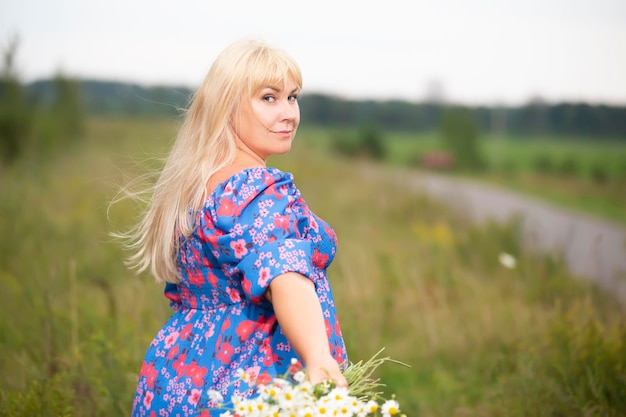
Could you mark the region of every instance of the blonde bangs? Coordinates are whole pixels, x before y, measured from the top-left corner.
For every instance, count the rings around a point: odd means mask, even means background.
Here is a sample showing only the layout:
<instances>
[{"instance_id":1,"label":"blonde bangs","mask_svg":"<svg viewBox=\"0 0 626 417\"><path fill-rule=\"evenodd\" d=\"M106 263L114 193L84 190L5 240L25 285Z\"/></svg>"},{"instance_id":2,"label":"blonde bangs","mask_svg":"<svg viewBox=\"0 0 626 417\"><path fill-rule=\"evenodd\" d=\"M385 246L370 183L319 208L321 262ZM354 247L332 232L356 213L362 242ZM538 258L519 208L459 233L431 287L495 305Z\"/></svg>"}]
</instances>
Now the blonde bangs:
<instances>
[{"instance_id":1,"label":"blonde bangs","mask_svg":"<svg viewBox=\"0 0 626 417\"><path fill-rule=\"evenodd\" d=\"M265 47L259 49L257 54L252 55L248 67L248 75L247 79L248 89L247 94L251 96L261 89L269 85L286 87L287 83L291 80L295 83L298 89L302 89L302 76L301 71L297 63L287 54L279 49Z\"/></svg>"}]
</instances>

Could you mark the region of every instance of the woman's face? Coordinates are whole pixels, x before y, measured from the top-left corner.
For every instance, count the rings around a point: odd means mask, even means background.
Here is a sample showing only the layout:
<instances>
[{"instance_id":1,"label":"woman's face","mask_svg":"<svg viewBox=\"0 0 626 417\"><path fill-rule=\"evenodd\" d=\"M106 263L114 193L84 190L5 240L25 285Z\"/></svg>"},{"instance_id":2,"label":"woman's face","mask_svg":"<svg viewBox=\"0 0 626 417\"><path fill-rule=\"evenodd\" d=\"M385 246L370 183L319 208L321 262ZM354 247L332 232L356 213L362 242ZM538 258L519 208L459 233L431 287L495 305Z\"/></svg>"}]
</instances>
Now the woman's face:
<instances>
[{"instance_id":1,"label":"woman's face","mask_svg":"<svg viewBox=\"0 0 626 417\"><path fill-rule=\"evenodd\" d=\"M281 154L289 151L300 120L300 113L297 98L300 89L290 78L286 84L264 86L248 100L242 100L238 122L235 127L235 132L239 148L256 155L264 161L272 155Z\"/></svg>"}]
</instances>

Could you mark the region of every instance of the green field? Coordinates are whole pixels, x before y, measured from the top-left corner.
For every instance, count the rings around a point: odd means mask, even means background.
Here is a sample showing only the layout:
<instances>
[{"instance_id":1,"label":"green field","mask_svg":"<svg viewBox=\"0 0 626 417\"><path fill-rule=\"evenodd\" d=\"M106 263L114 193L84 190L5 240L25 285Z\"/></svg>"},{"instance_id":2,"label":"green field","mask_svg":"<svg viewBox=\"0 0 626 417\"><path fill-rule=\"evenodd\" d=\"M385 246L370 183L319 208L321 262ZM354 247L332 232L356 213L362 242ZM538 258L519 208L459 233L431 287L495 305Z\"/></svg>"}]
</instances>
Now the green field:
<instances>
[{"instance_id":1,"label":"green field","mask_svg":"<svg viewBox=\"0 0 626 417\"><path fill-rule=\"evenodd\" d=\"M385 354L412 366L407 368L387 362L378 374L409 416L624 416L626 408L626 307L569 275L559 260L526 252L520 245L516 223L475 227L426 196L406 193L398 184L363 178L357 164L330 155L318 144L328 140L328 132L303 128L291 154L271 160L271 164L292 172L311 208L337 229L339 252L329 272L351 360L367 359L384 346ZM124 268L120 244L108 238L108 232L131 225L140 209L128 201L109 206L120 186L155 164L152 158L164 156L177 126L170 120L147 120L89 119L84 141L59 153L24 159L0 172L0 317L0 416L128 416L144 349L170 313L161 288L147 276L136 276ZM497 260L503 252L512 255L518 264L510 270Z\"/></svg>"}]
</instances>

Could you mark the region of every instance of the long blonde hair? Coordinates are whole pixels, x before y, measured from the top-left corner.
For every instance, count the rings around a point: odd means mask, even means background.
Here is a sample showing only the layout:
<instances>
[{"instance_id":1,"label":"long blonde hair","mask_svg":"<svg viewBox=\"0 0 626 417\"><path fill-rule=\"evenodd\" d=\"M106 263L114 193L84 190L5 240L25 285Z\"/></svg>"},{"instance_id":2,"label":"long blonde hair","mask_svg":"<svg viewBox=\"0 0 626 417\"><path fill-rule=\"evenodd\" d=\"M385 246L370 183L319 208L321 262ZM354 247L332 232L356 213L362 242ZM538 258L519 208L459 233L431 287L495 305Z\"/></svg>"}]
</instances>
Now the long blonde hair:
<instances>
[{"instance_id":1,"label":"long blonde hair","mask_svg":"<svg viewBox=\"0 0 626 417\"><path fill-rule=\"evenodd\" d=\"M300 89L302 85L302 76L299 66L292 57L282 50L254 40L241 40L232 44L217 57L192 99L169 155L156 183L148 189L151 196L142 218L128 233L116 235L125 240L125 247L134 253L127 258L127 265L139 272L149 269L158 282L179 282L176 261L179 242L178 232L187 237L193 232L195 217L189 213L201 208L207 198L207 183L214 173L233 162L236 154L236 146L231 120L236 117L242 100L246 100L264 86L285 83L291 78Z\"/></svg>"}]
</instances>

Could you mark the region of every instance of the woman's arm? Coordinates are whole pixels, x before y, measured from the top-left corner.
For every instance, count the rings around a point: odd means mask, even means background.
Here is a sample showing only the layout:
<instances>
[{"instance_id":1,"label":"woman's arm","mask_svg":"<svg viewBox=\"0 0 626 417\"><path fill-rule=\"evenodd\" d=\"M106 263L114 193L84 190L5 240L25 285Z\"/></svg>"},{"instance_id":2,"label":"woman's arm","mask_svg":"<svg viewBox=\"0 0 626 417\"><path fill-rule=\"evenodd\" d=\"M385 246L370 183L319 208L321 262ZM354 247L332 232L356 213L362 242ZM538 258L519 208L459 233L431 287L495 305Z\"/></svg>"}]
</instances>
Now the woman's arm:
<instances>
[{"instance_id":1,"label":"woman's arm","mask_svg":"<svg viewBox=\"0 0 626 417\"><path fill-rule=\"evenodd\" d=\"M339 365L332 357L326 332L325 323L321 307L312 281L306 277L296 272L288 272L273 279L266 293L266 298L272 303L279 323L283 332L297 353L303 360L310 382L316 383L326 380L332 381L338 386L347 387L346 379L342 374Z\"/></svg>"}]
</instances>

